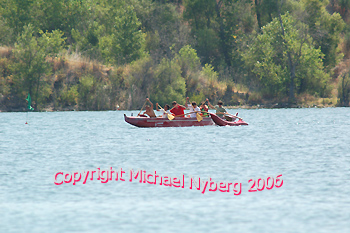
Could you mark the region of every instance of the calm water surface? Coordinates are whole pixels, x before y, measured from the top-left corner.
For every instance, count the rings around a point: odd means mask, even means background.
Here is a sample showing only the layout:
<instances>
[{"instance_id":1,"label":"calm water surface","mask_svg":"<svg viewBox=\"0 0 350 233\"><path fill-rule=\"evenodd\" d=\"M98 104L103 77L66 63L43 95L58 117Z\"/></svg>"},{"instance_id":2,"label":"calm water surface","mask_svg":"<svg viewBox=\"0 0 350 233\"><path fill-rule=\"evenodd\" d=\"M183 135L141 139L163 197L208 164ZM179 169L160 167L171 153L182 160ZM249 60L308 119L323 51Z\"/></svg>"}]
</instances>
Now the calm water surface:
<instances>
[{"instance_id":1,"label":"calm water surface","mask_svg":"<svg viewBox=\"0 0 350 233\"><path fill-rule=\"evenodd\" d=\"M136 115L138 111L29 113L26 126L26 113L0 113L0 232L285 232L350 232L350 108L329 108L322 109L238 110L241 117L251 125L240 127L218 127L214 126L179 128L137 128L124 122L123 113ZM96 179L92 181L55 185L53 177L59 171L76 171L104 169L109 167L120 168L128 172L130 168L146 170L164 176L180 176L184 173L185 181L184 189L126 181L113 181L102 183ZM203 194L195 189L189 189L190 176L221 181L242 183L242 195L234 195L232 190L228 193L207 191ZM282 173L283 187L249 193L248 179L275 177Z\"/></svg>"}]
</instances>

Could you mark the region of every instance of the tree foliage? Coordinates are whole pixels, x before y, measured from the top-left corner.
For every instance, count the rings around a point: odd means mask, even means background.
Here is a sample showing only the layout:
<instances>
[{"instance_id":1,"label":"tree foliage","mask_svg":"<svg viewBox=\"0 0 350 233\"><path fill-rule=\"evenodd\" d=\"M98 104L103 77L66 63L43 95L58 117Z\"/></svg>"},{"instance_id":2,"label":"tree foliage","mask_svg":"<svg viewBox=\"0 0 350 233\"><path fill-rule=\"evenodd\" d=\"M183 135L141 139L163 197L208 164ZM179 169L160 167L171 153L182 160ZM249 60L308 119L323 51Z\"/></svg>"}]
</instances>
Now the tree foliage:
<instances>
[{"instance_id":1,"label":"tree foliage","mask_svg":"<svg viewBox=\"0 0 350 233\"><path fill-rule=\"evenodd\" d=\"M143 53L144 45L144 35L140 29L141 24L136 16L133 6L124 4L116 11L115 23L112 30L112 34L101 38L100 47L102 51L103 56L108 62L113 63L121 64L128 63L137 59L141 57Z\"/></svg>"},{"instance_id":2,"label":"tree foliage","mask_svg":"<svg viewBox=\"0 0 350 233\"><path fill-rule=\"evenodd\" d=\"M262 34L258 34L255 40L243 57L247 66L249 66L256 75L263 88L264 94L279 97L284 97L288 95L289 85L291 81L287 53L289 52L292 56L293 61L296 63L296 74L295 87L299 94L305 92L312 94L316 93L323 95L329 76L324 72L322 60L323 55L321 51L313 46L313 41L311 37L302 33L302 29L306 26L302 24L298 25L294 19L288 14L284 14L282 19L286 35L282 36L280 21L276 18L262 29Z\"/></svg>"},{"instance_id":3,"label":"tree foliage","mask_svg":"<svg viewBox=\"0 0 350 233\"><path fill-rule=\"evenodd\" d=\"M46 59L48 55L56 55L62 48L64 42L63 33L58 30L56 30L50 33L48 32L44 33L40 31L41 37L34 37L35 31L33 26L30 24L24 27L23 32L18 38L13 51L14 55L14 63L11 68L14 74L13 79L15 86L15 93L23 97L30 93L34 98L35 103L37 104L46 102L51 92L47 77L49 75L50 69L49 65Z\"/></svg>"},{"instance_id":4,"label":"tree foliage","mask_svg":"<svg viewBox=\"0 0 350 233\"><path fill-rule=\"evenodd\" d=\"M313 38L316 48L320 48L323 54L325 55L323 61L326 68L330 71L330 68L335 66L339 62L343 55L338 47L340 39L340 34L344 27L344 23L341 17L338 13L329 14L326 10L325 6L327 5L327 1L311 0L301 0L302 5L302 9L305 13L302 21L308 25L309 29L309 35Z\"/></svg>"},{"instance_id":5,"label":"tree foliage","mask_svg":"<svg viewBox=\"0 0 350 233\"><path fill-rule=\"evenodd\" d=\"M155 101L162 105L169 103L175 100L179 101L181 103L185 101L186 86L185 79L181 75L181 70L180 66L173 61L164 58L155 71L154 79L153 83L152 94L149 96Z\"/></svg>"},{"instance_id":6,"label":"tree foliage","mask_svg":"<svg viewBox=\"0 0 350 233\"><path fill-rule=\"evenodd\" d=\"M249 101L257 103L260 97L267 99L279 98L283 100L295 95L327 96L337 91L331 89L337 85L337 75L344 73L345 61L350 55L350 16L348 0L277 0L166 0L162 1L146 0L20 0L2 0L0 4L0 103L15 106L29 91L36 105L97 110L115 108L118 102L125 108L141 108L146 95L163 104L175 100L181 103L187 95L198 102L208 97L213 101L221 99L227 102L236 103Z\"/></svg>"}]
</instances>

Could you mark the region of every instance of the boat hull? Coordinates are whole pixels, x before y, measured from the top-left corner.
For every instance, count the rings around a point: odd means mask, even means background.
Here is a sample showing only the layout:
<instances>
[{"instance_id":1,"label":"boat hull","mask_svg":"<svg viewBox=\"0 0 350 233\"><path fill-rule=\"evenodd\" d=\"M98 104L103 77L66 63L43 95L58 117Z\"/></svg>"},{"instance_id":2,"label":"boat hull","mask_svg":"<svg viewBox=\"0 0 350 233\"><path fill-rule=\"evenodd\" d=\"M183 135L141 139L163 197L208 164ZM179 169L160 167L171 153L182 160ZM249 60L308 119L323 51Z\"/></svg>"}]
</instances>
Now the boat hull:
<instances>
[{"instance_id":1,"label":"boat hull","mask_svg":"<svg viewBox=\"0 0 350 233\"><path fill-rule=\"evenodd\" d=\"M221 118L216 115L217 114L210 113L210 115L212 119L215 123L216 125L221 126L234 126L247 125L249 124L245 122L241 119L238 119L240 120L234 122L232 121L226 121L226 120Z\"/></svg>"},{"instance_id":2,"label":"boat hull","mask_svg":"<svg viewBox=\"0 0 350 233\"><path fill-rule=\"evenodd\" d=\"M126 122L132 125L139 127L180 127L201 126L205 126L214 125L214 123L211 118L212 117L203 117L203 120L199 122L196 118L192 118L180 117L174 119L170 121L169 119L165 118L160 118L138 117L129 117L124 114L124 118Z\"/></svg>"}]
</instances>

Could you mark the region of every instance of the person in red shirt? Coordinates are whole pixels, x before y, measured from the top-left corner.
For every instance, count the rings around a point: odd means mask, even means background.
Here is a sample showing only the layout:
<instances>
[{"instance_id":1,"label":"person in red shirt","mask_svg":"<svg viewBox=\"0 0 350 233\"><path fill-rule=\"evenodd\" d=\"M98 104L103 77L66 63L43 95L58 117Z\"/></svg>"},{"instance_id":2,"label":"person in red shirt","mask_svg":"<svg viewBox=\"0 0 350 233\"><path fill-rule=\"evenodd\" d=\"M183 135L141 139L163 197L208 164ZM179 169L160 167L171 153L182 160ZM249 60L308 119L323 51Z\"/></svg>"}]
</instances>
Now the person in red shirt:
<instances>
[{"instance_id":1,"label":"person in red shirt","mask_svg":"<svg viewBox=\"0 0 350 233\"><path fill-rule=\"evenodd\" d=\"M187 108L183 106L178 104L176 101L173 101L172 104L173 108L169 109L171 110L169 111L175 115L175 117L179 116L180 117L184 117L184 110Z\"/></svg>"}]
</instances>

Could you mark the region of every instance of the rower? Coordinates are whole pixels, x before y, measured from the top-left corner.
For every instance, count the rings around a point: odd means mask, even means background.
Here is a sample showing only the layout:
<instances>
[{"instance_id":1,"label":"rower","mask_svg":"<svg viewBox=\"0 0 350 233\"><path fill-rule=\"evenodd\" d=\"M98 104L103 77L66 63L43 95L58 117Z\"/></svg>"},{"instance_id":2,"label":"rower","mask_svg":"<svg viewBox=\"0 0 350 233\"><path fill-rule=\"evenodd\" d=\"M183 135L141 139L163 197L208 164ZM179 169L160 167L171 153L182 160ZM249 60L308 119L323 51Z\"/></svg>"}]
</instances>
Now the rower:
<instances>
[{"instance_id":1,"label":"rower","mask_svg":"<svg viewBox=\"0 0 350 233\"><path fill-rule=\"evenodd\" d=\"M138 116L143 116L147 115L152 118L157 116L156 115L154 112L153 107L153 103L148 99L150 98L146 98L146 101L149 102L150 105L146 105L146 111L141 115L139 114Z\"/></svg>"},{"instance_id":2,"label":"rower","mask_svg":"<svg viewBox=\"0 0 350 233\"><path fill-rule=\"evenodd\" d=\"M167 118L169 113L171 116L172 114L169 109L170 109L170 106L167 104L164 105L164 109L159 109L159 105L160 104L156 103L156 109L157 111L161 111L163 114L160 116L163 118Z\"/></svg>"},{"instance_id":3,"label":"rower","mask_svg":"<svg viewBox=\"0 0 350 233\"><path fill-rule=\"evenodd\" d=\"M173 101L172 104L173 108L170 109L170 112L176 116L183 117L184 117L184 111L186 108L186 107L179 104L175 101Z\"/></svg>"},{"instance_id":4,"label":"rower","mask_svg":"<svg viewBox=\"0 0 350 233\"><path fill-rule=\"evenodd\" d=\"M195 101L193 101L190 105L190 101L188 96L186 99L186 103L187 107L190 111L190 118L195 118L197 117L197 113L201 111L199 107L197 105Z\"/></svg>"},{"instance_id":5,"label":"rower","mask_svg":"<svg viewBox=\"0 0 350 233\"><path fill-rule=\"evenodd\" d=\"M209 99L206 99L206 100L208 103L209 107L216 110L216 115L222 118L223 118L225 113L227 112L225 108L222 107L223 103L222 101L218 101L217 105L213 106L214 105L210 104Z\"/></svg>"}]
</instances>

